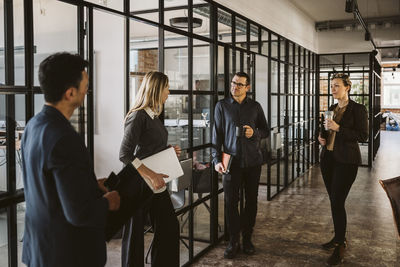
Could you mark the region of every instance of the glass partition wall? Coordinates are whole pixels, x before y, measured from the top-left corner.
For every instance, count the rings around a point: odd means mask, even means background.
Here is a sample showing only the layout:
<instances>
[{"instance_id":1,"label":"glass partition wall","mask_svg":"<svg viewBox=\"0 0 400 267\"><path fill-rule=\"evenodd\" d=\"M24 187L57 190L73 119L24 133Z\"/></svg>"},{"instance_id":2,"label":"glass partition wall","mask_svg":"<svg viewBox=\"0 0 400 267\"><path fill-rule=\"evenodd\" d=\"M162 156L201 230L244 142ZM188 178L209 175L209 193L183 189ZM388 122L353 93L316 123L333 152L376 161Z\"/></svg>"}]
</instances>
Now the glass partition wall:
<instances>
[{"instance_id":1,"label":"glass partition wall","mask_svg":"<svg viewBox=\"0 0 400 267\"><path fill-rule=\"evenodd\" d=\"M319 108L315 116L320 118L322 113L327 110L329 106L338 102L331 97L330 86L332 75L339 72L348 74L352 83L352 87L349 95L352 100L365 106L368 112L369 128L369 136L368 141L359 144L362 158L362 166L372 167L372 162L380 144L380 123L381 119L380 104L380 66L373 53L353 53L331 54L324 54L318 55L319 87Z\"/></svg>"},{"instance_id":2,"label":"glass partition wall","mask_svg":"<svg viewBox=\"0 0 400 267\"><path fill-rule=\"evenodd\" d=\"M164 1L160 0L82 1L66 0L42 1L5 0L0 15L0 94L0 255L9 255L0 258L0 266L21 266L21 240L23 232L25 208L21 170L20 139L26 123L39 111L44 103L37 78L38 66L43 59L53 53L63 51L80 54L89 61L89 89L84 105L73 115L71 122L88 146L97 177L107 177L111 171L119 171L122 166L118 159L119 146L122 139L124 116L132 105L144 75L147 71L156 70L166 73L170 80L170 94L161 117L169 133L168 143L180 145L183 149L181 160L192 157L193 163L190 186L179 193L183 204L176 208L181 230L181 266L189 265L225 236L224 206L222 180L210 164L211 146L211 132L215 102L229 95L230 82L235 72L244 71L251 76L251 89L247 96L260 102L271 128L271 140L272 158L263 166L261 182L268 189L261 192L260 198L272 199L297 177L303 174L315 161L315 84L316 55L311 52L237 13L211 1L194 0ZM152 234L150 230L145 237L145 253L148 249Z\"/></svg>"}]
</instances>

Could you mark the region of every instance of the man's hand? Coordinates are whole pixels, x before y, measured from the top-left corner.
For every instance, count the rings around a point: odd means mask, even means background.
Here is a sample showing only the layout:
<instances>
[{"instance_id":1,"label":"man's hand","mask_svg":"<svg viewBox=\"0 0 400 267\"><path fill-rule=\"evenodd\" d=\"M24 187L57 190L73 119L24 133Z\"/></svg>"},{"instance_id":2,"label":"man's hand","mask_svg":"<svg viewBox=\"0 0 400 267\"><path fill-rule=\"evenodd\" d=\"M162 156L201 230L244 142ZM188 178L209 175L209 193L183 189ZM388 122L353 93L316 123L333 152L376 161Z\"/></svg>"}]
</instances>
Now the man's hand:
<instances>
[{"instance_id":1,"label":"man's hand","mask_svg":"<svg viewBox=\"0 0 400 267\"><path fill-rule=\"evenodd\" d=\"M321 135L319 135L318 138L319 143L324 146L326 145L326 139L321 137Z\"/></svg>"},{"instance_id":2,"label":"man's hand","mask_svg":"<svg viewBox=\"0 0 400 267\"><path fill-rule=\"evenodd\" d=\"M215 167L215 171L216 171L221 174L223 174L226 170L224 168L222 163L220 162L216 164Z\"/></svg>"},{"instance_id":3,"label":"man's hand","mask_svg":"<svg viewBox=\"0 0 400 267\"><path fill-rule=\"evenodd\" d=\"M104 183L107 178L102 178L97 180L98 184L98 186L102 192L107 193L108 191L108 190L104 185Z\"/></svg>"},{"instance_id":4,"label":"man's hand","mask_svg":"<svg viewBox=\"0 0 400 267\"><path fill-rule=\"evenodd\" d=\"M253 136L254 132L254 131L250 126L246 125L244 125L243 128L245 129L245 133L244 133L246 138L251 138Z\"/></svg>"},{"instance_id":5,"label":"man's hand","mask_svg":"<svg viewBox=\"0 0 400 267\"><path fill-rule=\"evenodd\" d=\"M107 199L109 204L109 210L111 211L115 211L119 209L120 205L120 197L118 192L116 191L110 191L112 192L108 192L102 196Z\"/></svg>"}]
</instances>

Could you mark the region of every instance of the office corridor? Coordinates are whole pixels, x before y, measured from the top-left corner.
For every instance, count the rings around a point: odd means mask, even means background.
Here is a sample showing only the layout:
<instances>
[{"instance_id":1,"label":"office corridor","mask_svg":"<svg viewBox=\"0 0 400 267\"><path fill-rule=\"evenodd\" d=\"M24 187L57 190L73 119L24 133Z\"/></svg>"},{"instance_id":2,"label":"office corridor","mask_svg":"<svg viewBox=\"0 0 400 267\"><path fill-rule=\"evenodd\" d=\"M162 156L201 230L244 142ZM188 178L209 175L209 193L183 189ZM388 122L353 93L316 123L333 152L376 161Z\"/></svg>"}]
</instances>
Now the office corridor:
<instances>
[{"instance_id":1,"label":"office corridor","mask_svg":"<svg viewBox=\"0 0 400 267\"><path fill-rule=\"evenodd\" d=\"M333 227L330 212L329 201L318 166L316 166L303 176L298 179L287 189L270 202L266 201L266 196L260 196L257 222L253 242L258 250L254 256L247 256L241 252L235 260L228 260L223 258L223 253L227 243L222 242L193 265L198 267L205 266L325 266L325 262L331 253L321 249L320 244L329 241L333 236ZM348 197L346 206L348 219L347 235L348 245L343 266L400 266L400 242L397 235L388 198L378 182L378 179L386 179L400 175L400 132L391 132L381 131L381 145L372 169L364 168L359 168L358 175Z\"/></svg>"}]
</instances>

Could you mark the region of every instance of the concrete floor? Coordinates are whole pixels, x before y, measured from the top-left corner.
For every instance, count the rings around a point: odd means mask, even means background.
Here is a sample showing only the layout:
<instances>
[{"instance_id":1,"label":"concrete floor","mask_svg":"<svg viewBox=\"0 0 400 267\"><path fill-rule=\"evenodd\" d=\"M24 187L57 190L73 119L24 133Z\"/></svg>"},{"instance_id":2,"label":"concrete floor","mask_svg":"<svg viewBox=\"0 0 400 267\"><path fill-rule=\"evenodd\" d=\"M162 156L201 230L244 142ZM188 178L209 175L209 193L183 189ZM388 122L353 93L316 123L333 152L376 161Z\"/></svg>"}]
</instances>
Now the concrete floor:
<instances>
[{"instance_id":1,"label":"concrete floor","mask_svg":"<svg viewBox=\"0 0 400 267\"><path fill-rule=\"evenodd\" d=\"M227 260L222 257L226 245L224 241L192 265L198 267L217 266L325 266L325 262L330 253L320 249L320 244L329 241L333 236L333 228L330 211L328 196L324 187L319 167L314 167L303 177L299 178L286 190L279 195L272 201L268 202L263 198L259 199L259 207L254 239L254 243L257 249L257 253L251 257L241 253L235 260ZM390 204L384 191L378 183L378 179L386 179L400 175L400 133L382 131L381 145L372 169L360 168L355 182L350 192L346 206L348 218L347 239L349 244L343 266L400 266L400 244L394 224Z\"/></svg>"},{"instance_id":2,"label":"concrete floor","mask_svg":"<svg viewBox=\"0 0 400 267\"><path fill-rule=\"evenodd\" d=\"M330 240L333 235L333 230L328 199L320 173L319 167L316 166L297 180L287 189L271 201L266 201L265 186L260 187L259 208L254 237L254 243L257 249L256 255L248 256L241 253L235 260L227 260L222 257L226 244L222 242L196 262L192 266L236 266L324 266L329 253L319 248L320 244ZM343 266L400 266L400 245L393 221L390 205L385 193L379 184L377 180L400 176L400 132L388 132L382 131L381 146L372 169L360 168L357 179L351 190L347 201L348 229L347 237L349 245ZM209 232L209 212L201 205L195 213L195 232L197 237L206 238ZM120 266L120 239L108 243L108 256L107 267ZM7 266L7 246L0 246L0 266ZM223 228L223 194L220 198L219 222ZM186 262L188 258L188 251L181 243L181 262ZM208 245L200 242L195 242L195 253ZM0 223L1 236L6 237L6 225ZM19 221L23 222L23 207L19 208ZM151 240L151 233L146 238L146 248ZM22 235L23 224L17 228ZM21 255L21 244L19 241L19 260ZM186 225L182 233L188 233ZM5 222L4 218L0 217L0 222Z\"/></svg>"}]
</instances>

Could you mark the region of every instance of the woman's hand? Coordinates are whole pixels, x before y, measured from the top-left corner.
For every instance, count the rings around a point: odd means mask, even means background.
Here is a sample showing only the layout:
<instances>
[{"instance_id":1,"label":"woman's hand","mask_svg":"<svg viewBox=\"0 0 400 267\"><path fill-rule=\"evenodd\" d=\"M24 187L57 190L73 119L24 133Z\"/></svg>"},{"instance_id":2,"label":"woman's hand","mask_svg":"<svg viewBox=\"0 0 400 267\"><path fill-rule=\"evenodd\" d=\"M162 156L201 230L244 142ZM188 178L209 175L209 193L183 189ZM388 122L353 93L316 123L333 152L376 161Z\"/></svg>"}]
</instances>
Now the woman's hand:
<instances>
[{"instance_id":1,"label":"woman's hand","mask_svg":"<svg viewBox=\"0 0 400 267\"><path fill-rule=\"evenodd\" d=\"M141 164L137 169L137 170L141 176L145 179L148 179L151 183L154 189L157 190L162 188L165 186L165 182L163 178L168 178L169 176L165 174L159 173L157 173L153 171L143 164Z\"/></svg>"},{"instance_id":2,"label":"woman's hand","mask_svg":"<svg viewBox=\"0 0 400 267\"><path fill-rule=\"evenodd\" d=\"M180 156L182 151L180 147L177 145L173 146L173 147L178 158Z\"/></svg>"},{"instance_id":3,"label":"woman's hand","mask_svg":"<svg viewBox=\"0 0 400 267\"><path fill-rule=\"evenodd\" d=\"M159 173L155 173L149 177L150 181L156 191L157 190L162 188L166 185L164 179L164 178L168 178L169 176L165 174Z\"/></svg>"},{"instance_id":4,"label":"woman's hand","mask_svg":"<svg viewBox=\"0 0 400 267\"><path fill-rule=\"evenodd\" d=\"M321 137L321 135L319 135L318 138L319 143L324 146L326 145L326 139Z\"/></svg>"},{"instance_id":5,"label":"woman's hand","mask_svg":"<svg viewBox=\"0 0 400 267\"><path fill-rule=\"evenodd\" d=\"M105 182L107 178L101 178L97 180L98 184L98 186L102 192L107 193L108 191L108 189L104 186L104 182Z\"/></svg>"},{"instance_id":6,"label":"woman's hand","mask_svg":"<svg viewBox=\"0 0 400 267\"><path fill-rule=\"evenodd\" d=\"M339 126L335 121L330 119L326 119L325 122L326 128L330 130L332 130L336 132L340 131L339 130Z\"/></svg>"}]
</instances>

